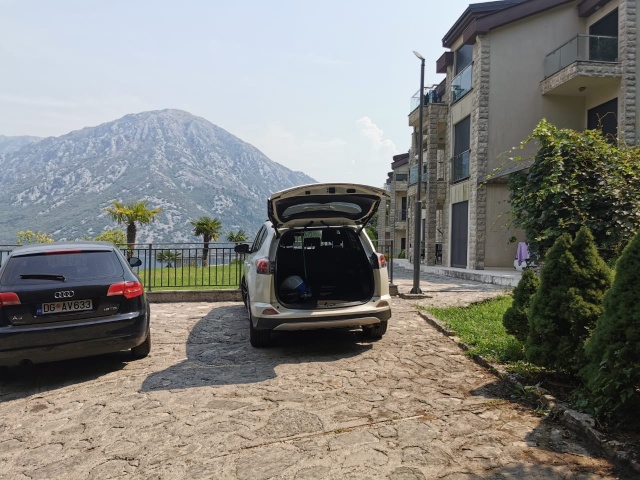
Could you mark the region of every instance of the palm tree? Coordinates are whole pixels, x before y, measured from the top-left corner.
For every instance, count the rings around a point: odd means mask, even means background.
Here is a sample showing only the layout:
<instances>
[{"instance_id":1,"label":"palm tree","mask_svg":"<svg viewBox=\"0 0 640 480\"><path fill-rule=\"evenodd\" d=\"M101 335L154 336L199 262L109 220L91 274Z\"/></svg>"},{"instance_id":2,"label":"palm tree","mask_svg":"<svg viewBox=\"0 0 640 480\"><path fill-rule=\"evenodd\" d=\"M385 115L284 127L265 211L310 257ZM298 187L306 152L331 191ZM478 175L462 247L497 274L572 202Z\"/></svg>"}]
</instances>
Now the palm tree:
<instances>
[{"instance_id":1,"label":"palm tree","mask_svg":"<svg viewBox=\"0 0 640 480\"><path fill-rule=\"evenodd\" d=\"M169 268L173 266L172 262L174 263L178 260L181 255L181 253L173 251L167 250L161 250L156 253L156 260L160 262L167 262L166 268Z\"/></svg>"},{"instance_id":2,"label":"palm tree","mask_svg":"<svg viewBox=\"0 0 640 480\"><path fill-rule=\"evenodd\" d=\"M230 232L227 237L227 240L230 242L239 243L244 242L248 240L248 238L244 230L240 229L238 232L234 233L235 232Z\"/></svg>"},{"instance_id":3,"label":"palm tree","mask_svg":"<svg viewBox=\"0 0 640 480\"><path fill-rule=\"evenodd\" d=\"M133 201L128 203L124 203L114 200L111 206L104 209L118 224L127 224L127 238L128 250L131 254L134 245L136 241L137 227L136 223L145 224L151 224L162 211L160 208L150 209L145 200L139 201Z\"/></svg>"},{"instance_id":4,"label":"palm tree","mask_svg":"<svg viewBox=\"0 0 640 480\"><path fill-rule=\"evenodd\" d=\"M203 267L208 266L209 254L209 243L213 240L214 242L218 240L222 226L221 222L218 219L204 216L197 219L199 220L189 222L194 226L193 232L195 236L203 236L203 243L204 241L202 263Z\"/></svg>"}]
</instances>

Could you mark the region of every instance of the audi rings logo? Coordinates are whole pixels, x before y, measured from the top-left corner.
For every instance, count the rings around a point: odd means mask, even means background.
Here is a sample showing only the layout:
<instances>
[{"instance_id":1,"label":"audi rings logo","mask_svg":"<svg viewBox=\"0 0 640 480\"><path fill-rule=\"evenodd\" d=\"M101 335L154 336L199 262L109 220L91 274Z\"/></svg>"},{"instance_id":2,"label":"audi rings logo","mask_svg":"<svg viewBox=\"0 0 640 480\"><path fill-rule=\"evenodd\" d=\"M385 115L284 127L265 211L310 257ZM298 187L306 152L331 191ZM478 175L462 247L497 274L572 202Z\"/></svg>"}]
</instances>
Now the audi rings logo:
<instances>
[{"instance_id":1,"label":"audi rings logo","mask_svg":"<svg viewBox=\"0 0 640 480\"><path fill-rule=\"evenodd\" d=\"M54 297L55 299L72 298L74 295L74 291L60 291L54 293Z\"/></svg>"}]
</instances>

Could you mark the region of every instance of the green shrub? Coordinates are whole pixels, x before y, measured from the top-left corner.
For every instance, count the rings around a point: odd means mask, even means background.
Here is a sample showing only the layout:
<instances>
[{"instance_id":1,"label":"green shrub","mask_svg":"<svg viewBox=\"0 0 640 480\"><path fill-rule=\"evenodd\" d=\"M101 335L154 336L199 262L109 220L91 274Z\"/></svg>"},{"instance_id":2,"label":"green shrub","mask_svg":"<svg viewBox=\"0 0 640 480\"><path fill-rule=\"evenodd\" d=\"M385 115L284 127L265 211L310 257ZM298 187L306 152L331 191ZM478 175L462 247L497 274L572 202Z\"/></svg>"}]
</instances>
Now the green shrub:
<instances>
[{"instance_id":1,"label":"green shrub","mask_svg":"<svg viewBox=\"0 0 640 480\"><path fill-rule=\"evenodd\" d=\"M397 258L401 259L405 259L406 257L406 252L404 249L399 252L401 253L399 253Z\"/></svg>"},{"instance_id":2,"label":"green shrub","mask_svg":"<svg viewBox=\"0 0 640 480\"><path fill-rule=\"evenodd\" d=\"M581 372L586 384L592 406L599 416L624 415L631 412L636 417L640 402L640 303L638 299L640 282L640 232L632 240L626 247L617 263L615 279L611 288L606 294L604 302L604 312L597 322L595 329L585 348L589 363Z\"/></svg>"},{"instance_id":3,"label":"green shrub","mask_svg":"<svg viewBox=\"0 0 640 480\"><path fill-rule=\"evenodd\" d=\"M529 361L541 366L572 373L576 373L585 365L584 344L602 312L604 295L611 284L611 272L598 254L592 236L586 227L582 227L573 243L567 233L559 237L547 254L540 278L540 286L532 298L529 311L529 333L526 340L525 349L526 356Z\"/></svg>"},{"instance_id":4,"label":"green shrub","mask_svg":"<svg viewBox=\"0 0 640 480\"><path fill-rule=\"evenodd\" d=\"M531 298L535 293L539 286L540 282L538 277L533 269L529 268L524 270L522 277L513 291L513 302L510 308L508 308L504 314L502 321L507 332L515 337L521 344L525 342L529 332L529 322L527 313L530 303Z\"/></svg>"}]
</instances>

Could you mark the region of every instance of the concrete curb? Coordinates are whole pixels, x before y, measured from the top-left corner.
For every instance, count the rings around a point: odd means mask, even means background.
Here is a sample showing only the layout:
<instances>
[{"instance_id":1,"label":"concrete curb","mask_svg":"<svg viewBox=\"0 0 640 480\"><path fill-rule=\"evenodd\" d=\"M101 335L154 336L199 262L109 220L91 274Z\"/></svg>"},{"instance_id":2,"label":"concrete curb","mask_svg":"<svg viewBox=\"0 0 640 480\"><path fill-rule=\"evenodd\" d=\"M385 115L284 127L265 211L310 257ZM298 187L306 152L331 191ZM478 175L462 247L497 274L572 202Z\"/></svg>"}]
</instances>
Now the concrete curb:
<instances>
[{"instance_id":1,"label":"concrete curb","mask_svg":"<svg viewBox=\"0 0 640 480\"><path fill-rule=\"evenodd\" d=\"M190 302L213 302L242 301L241 293L239 289L228 290L215 290L184 290L162 291L155 291L147 292L147 297L150 303L167 303Z\"/></svg>"},{"instance_id":2,"label":"concrete curb","mask_svg":"<svg viewBox=\"0 0 640 480\"><path fill-rule=\"evenodd\" d=\"M514 376L494 365L481 356L475 354L470 357L478 364L499 378L508 382L518 391L524 392L535 397L540 405L549 411L548 415L558 418L566 428L586 439L589 443L602 451L611 460L615 461L621 465L640 473L640 463L630 458L629 453L623 450L624 445L616 441L608 440L605 434L595 428L596 423L592 416L574 410L563 404L545 390L536 386L523 386ZM425 312L418 310L418 314L428 323L453 341L464 351L469 351L470 347L461 341L444 323Z\"/></svg>"}]
</instances>

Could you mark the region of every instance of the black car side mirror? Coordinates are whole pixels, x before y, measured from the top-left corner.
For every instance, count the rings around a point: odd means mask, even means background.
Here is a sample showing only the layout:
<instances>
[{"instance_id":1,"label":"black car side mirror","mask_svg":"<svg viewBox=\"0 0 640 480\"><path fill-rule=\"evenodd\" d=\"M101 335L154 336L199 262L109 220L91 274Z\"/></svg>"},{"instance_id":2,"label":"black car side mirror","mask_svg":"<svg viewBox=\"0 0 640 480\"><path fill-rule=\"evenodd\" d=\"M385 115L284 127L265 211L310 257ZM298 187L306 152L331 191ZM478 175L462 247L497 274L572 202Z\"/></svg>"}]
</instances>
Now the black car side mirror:
<instances>
[{"instance_id":1,"label":"black car side mirror","mask_svg":"<svg viewBox=\"0 0 640 480\"><path fill-rule=\"evenodd\" d=\"M248 253L250 252L250 248L248 244L239 244L234 247L234 249L235 253L244 254Z\"/></svg>"},{"instance_id":2,"label":"black car side mirror","mask_svg":"<svg viewBox=\"0 0 640 480\"><path fill-rule=\"evenodd\" d=\"M130 266L133 267L137 267L143 264L142 263L140 259L141 258L135 257L130 257L128 260Z\"/></svg>"}]
</instances>

